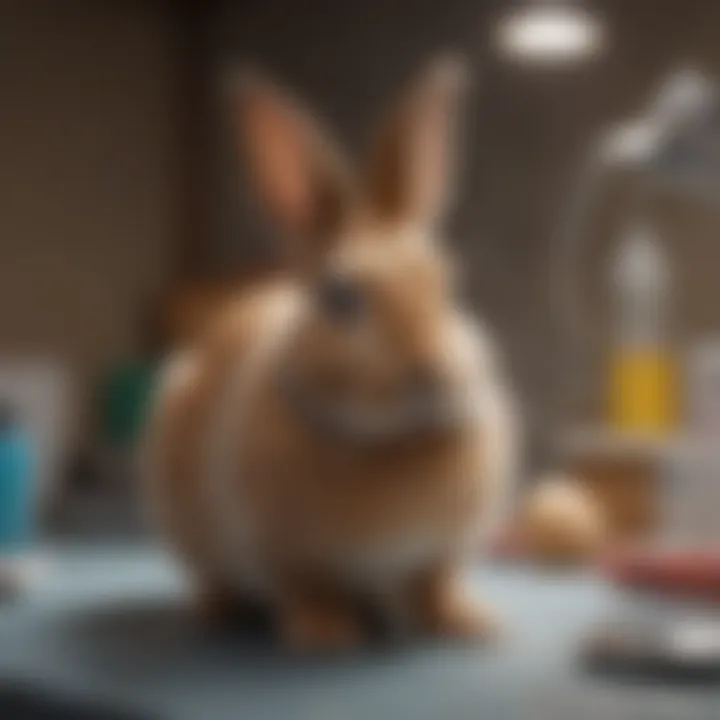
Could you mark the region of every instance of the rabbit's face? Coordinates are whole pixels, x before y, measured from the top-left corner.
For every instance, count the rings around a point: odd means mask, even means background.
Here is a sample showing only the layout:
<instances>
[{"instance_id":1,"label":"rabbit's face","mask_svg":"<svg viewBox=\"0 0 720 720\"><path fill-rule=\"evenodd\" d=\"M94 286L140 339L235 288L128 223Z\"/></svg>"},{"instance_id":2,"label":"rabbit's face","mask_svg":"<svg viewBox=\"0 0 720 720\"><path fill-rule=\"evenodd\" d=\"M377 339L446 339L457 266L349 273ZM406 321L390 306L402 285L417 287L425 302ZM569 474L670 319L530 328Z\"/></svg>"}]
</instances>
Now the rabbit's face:
<instances>
[{"instance_id":1,"label":"rabbit's face","mask_svg":"<svg viewBox=\"0 0 720 720\"><path fill-rule=\"evenodd\" d=\"M309 301L289 351L294 377L311 401L346 410L355 417L402 418L448 410L461 392L465 358L457 357L458 313L454 303L452 268L435 230L445 204L454 110L460 84L457 66L445 62L434 65L401 101L380 131L367 171L357 183L312 121L272 88L252 81L240 118L260 189L289 238L285 248L308 292Z\"/></svg>"},{"instance_id":2,"label":"rabbit's face","mask_svg":"<svg viewBox=\"0 0 720 720\"><path fill-rule=\"evenodd\" d=\"M328 254L310 285L310 302L295 340L293 363L315 393L349 405L382 411L416 403L445 402L458 386L454 372L457 365L452 355L453 340L449 336L456 324L449 263L438 245L408 228L383 229L366 225L352 229Z\"/></svg>"}]
</instances>

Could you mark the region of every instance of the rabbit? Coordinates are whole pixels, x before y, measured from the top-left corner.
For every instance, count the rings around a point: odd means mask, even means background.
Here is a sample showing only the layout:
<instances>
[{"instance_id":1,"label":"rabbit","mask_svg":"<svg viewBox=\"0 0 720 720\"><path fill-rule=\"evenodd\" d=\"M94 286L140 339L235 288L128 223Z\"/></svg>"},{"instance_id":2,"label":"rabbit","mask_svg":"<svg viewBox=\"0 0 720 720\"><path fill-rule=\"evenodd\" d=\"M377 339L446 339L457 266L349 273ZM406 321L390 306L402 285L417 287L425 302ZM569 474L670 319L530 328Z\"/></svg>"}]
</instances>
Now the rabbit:
<instances>
[{"instance_id":1,"label":"rabbit","mask_svg":"<svg viewBox=\"0 0 720 720\"><path fill-rule=\"evenodd\" d=\"M199 610L210 619L221 620L258 603L273 616L281 644L308 652L350 649L368 640L367 609L371 608L392 632L480 641L493 639L498 626L493 613L468 590L467 571L505 514L512 489L519 444L517 414L499 354L488 330L457 305L452 263L437 231L451 193L456 120L465 82L464 66L456 59L436 58L409 87L379 130L366 171L353 176L345 160L315 121L283 90L255 73L238 78L232 95L233 126L240 155L248 159L258 193L281 232L286 274L234 297L206 327L200 340L167 363L155 402L146 440L147 488L160 532L193 578Z\"/></svg>"}]
</instances>

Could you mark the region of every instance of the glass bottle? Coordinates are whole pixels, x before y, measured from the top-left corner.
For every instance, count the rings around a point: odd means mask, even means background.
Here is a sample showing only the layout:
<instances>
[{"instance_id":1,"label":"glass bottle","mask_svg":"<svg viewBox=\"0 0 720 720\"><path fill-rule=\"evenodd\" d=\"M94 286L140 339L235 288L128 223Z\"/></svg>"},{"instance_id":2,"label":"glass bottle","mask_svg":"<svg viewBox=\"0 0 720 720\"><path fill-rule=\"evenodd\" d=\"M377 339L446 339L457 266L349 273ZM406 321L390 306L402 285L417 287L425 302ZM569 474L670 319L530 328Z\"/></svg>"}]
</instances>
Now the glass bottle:
<instances>
[{"instance_id":1,"label":"glass bottle","mask_svg":"<svg viewBox=\"0 0 720 720\"><path fill-rule=\"evenodd\" d=\"M659 238L646 224L636 223L628 228L621 240L614 259L611 275L614 307L613 330L610 353L609 411L611 427L619 432L649 434L664 434L673 429L677 419L676 373L670 339L669 318L671 282L669 266Z\"/></svg>"}]
</instances>

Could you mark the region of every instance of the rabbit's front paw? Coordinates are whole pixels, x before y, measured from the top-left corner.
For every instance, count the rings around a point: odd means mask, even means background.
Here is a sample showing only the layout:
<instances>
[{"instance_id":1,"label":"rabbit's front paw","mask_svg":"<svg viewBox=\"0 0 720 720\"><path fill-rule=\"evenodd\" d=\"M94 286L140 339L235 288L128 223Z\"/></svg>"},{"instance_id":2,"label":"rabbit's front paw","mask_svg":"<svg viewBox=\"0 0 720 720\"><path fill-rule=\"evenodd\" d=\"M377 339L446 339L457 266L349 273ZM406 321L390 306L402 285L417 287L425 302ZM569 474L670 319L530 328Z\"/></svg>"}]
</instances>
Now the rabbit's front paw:
<instances>
[{"instance_id":1,"label":"rabbit's front paw","mask_svg":"<svg viewBox=\"0 0 720 720\"><path fill-rule=\"evenodd\" d=\"M362 639L362 628L360 618L352 605L340 598L320 597L313 595L303 595L286 604L281 611L280 626L283 639L290 649L302 653L318 653L339 652L349 650L359 645Z\"/></svg>"},{"instance_id":2,"label":"rabbit's front paw","mask_svg":"<svg viewBox=\"0 0 720 720\"><path fill-rule=\"evenodd\" d=\"M502 634L500 624L492 610L471 595L469 591L461 581L447 573L431 573L416 586L412 599L417 626L421 633L463 640L494 642Z\"/></svg>"}]
</instances>

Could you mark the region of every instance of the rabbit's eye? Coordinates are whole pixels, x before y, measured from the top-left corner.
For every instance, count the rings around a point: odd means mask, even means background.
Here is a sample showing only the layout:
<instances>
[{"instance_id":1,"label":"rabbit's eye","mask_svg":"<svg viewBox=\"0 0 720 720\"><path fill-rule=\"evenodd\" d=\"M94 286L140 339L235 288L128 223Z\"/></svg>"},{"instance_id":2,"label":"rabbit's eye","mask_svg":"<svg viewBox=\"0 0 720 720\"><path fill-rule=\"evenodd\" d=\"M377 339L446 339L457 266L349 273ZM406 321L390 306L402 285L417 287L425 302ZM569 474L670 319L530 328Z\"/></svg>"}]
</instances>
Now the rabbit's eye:
<instances>
[{"instance_id":1,"label":"rabbit's eye","mask_svg":"<svg viewBox=\"0 0 720 720\"><path fill-rule=\"evenodd\" d=\"M362 316L365 310L365 300L361 287L351 279L334 274L330 274L322 279L319 285L318 292L319 302L324 312L332 319L339 322L350 323L358 321Z\"/></svg>"}]
</instances>

